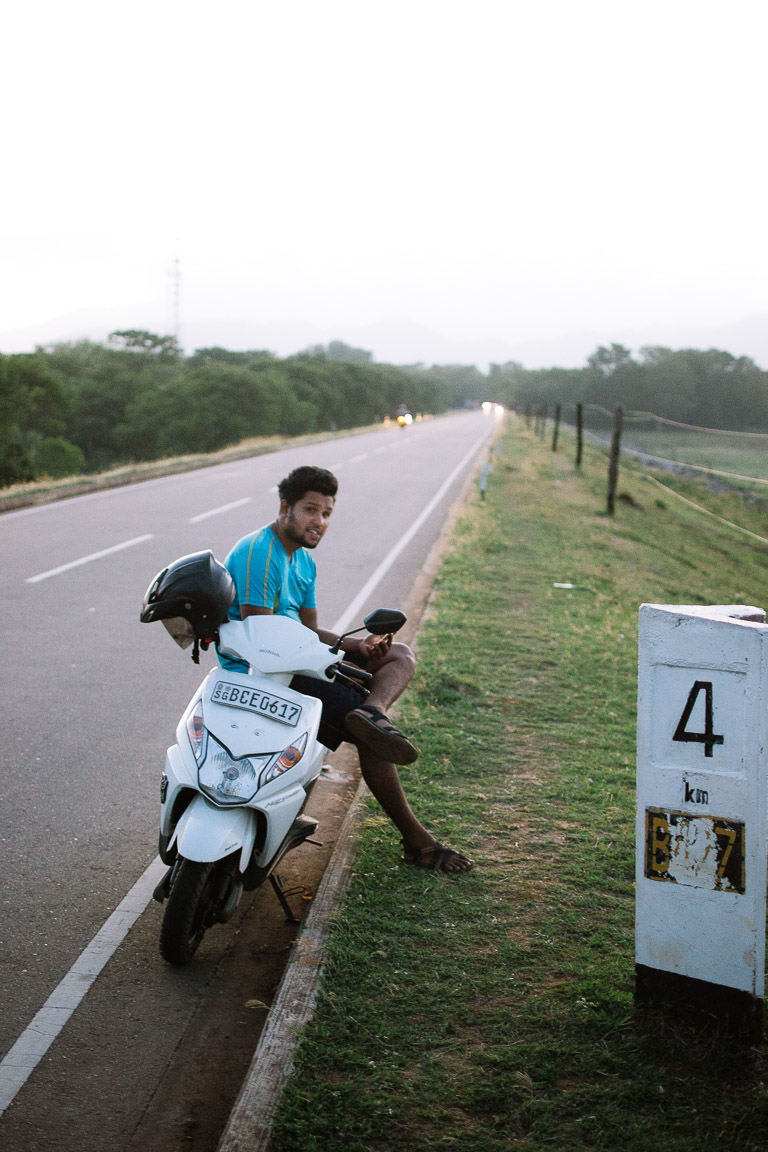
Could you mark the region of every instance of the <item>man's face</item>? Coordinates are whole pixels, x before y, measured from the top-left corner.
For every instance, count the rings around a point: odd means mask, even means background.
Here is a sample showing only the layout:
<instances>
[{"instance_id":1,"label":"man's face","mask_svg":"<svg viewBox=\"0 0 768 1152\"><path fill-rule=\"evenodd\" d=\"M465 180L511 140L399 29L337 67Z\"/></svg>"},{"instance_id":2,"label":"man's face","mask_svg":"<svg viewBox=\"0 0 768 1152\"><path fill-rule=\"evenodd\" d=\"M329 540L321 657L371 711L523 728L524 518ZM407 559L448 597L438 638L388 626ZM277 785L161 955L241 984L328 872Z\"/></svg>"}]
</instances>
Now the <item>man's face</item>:
<instances>
[{"instance_id":1,"label":"man's face","mask_svg":"<svg viewBox=\"0 0 768 1152\"><path fill-rule=\"evenodd\" d=\"M285 535L296 545L310 549L315 548L325 533L335 502L333 497L323 495L317 492L309 491L293 505L288 505L286 501L281 501L281 519Z\"/></svg>"}]
</instances>

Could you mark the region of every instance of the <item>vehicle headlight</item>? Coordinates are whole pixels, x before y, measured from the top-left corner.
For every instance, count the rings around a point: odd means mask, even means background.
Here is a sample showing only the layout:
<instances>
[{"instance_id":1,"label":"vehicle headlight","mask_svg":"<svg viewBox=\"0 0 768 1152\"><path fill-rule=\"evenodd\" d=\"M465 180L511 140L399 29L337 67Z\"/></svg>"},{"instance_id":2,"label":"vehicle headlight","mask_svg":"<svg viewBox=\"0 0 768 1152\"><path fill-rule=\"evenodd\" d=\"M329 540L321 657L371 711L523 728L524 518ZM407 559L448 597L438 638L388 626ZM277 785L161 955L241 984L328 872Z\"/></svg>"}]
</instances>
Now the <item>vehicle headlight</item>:
<instances>
[{"instance_id":1,"label":"vehicle headlight","mask_svg":"<svg viewBox=\"0 0 768 1152\"><path fill-rule=\"evenodd\" d=\"M206 760L199 768L198 777L201 790L214 800L224 804L247 803L252 799L259 787L259 773L274 757L274 753L263 756L233 759L225 747L218 742L214 737L209 735Z\"/></svg>"},{"instance_id":2,"label":"vehicle headlight","mask_svg":"<svg viewBox=\"0 0 768 1152\"><path fill-rule=\"evenodd\" d=\"M287 747L283 751L263 773L261 783L265 785L275 778L296 765L300 760L306 748L308 734L306 731L300 738Z\"/></svg>"},{"instance_id":3,"label":"vehicle headlight","mask_svg":"<svg viewBox=\"0 0 768 1152\"><path fill-rule=\"evenodd\" d=\"M198 700L187 718L186 726L190 743L198 765L204 760L206 752L208 734L205 725L204 720L202 698Z\"/></svg>"}]
</instances>

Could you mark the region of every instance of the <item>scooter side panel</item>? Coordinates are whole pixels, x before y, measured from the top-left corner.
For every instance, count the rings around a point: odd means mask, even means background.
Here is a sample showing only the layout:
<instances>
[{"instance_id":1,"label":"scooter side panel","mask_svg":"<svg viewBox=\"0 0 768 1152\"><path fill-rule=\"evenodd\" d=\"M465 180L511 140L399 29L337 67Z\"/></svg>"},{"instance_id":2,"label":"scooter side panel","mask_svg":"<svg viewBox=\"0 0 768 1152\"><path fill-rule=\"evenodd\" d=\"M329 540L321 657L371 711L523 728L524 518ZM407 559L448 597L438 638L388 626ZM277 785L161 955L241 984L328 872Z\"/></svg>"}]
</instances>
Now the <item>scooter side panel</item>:
<instances>
[{"instance_id":1,"label":"scooter side panel","mask_svg":"<svg viewBox=\"0 0 768 1152\"><path fill-rule=\"evenodd\" d=\"M165 790L165 797L161 805L160 833L167 837L171 835L172 827L172 819L177 800L180 794L191 789L197 792L198 787L196 766L190 752L191 765L187 764L180 748L177 744L168 748L164 772L167 782Z\"/></svg>"},{"instance_id":2,"label":"scooter side panel","mask_svg":"<svg viewBox=\"0 0 768 1152\"><path fill-rule=\"evenodd\" d=\"M306 791L300 784L289 791L276 796L272 799L258 804L267 817L267 836L260 857L260 864L265 867L277 852L296 818L300 813L307 799Z\"/></svg>"}]
</instances>

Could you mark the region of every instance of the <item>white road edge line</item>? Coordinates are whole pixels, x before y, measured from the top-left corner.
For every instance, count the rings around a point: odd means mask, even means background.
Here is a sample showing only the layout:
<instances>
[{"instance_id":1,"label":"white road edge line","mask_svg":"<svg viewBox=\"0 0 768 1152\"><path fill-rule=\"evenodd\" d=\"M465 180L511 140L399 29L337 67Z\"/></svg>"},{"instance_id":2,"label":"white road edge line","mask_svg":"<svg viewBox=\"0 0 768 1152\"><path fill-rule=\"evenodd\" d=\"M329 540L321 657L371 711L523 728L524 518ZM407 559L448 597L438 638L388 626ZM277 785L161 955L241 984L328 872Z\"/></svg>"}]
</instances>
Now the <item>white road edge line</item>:
<instances>
[{"instance_id":1,"label":"white road edge line","mask_svg":"<svg viewBox=\"0 0 768 1152\"><path fill-rule=\"evenodd\" d=\"M299 929L287 967L272 1004L253 1059L217 1148L217 1152L265 1152L269 1141L275 1108L293 1070L293 1055L304 1028L312 1017L324 958L329 916L348 881L355 852L354 827L360 816L360 801L366 790L362 780L337 838L335 848L308 912ZM489 437L483 436L474 446L447 480L431 503L432 509L456 476ZM333 627L342 632L351 613L356 615L353 604ZM398 544L382 566L379 579L403 548ZM428 515L426 508L416 525ZM418 528L411 528L409 540Z\"/></svg>"},{"instance_id":2,"label":"white road edge line","mask_svg":"<svg viewBox=\"0 0 768 1152\"><path fill-rule=\"evenodd\" d=\"M36 583L60 574L74 568L147 541L153 538L153 534L146 534L83 557L26 579L26 583Z\"/></svg>"},{"instance_id":3,"label":"white road edge line","mask_svg":"<svg viewBox=\"0 0 768 1152\"><path fill-rule=\"evenodd\" d=\"M157 884L167 869L157 856L78 958L0 1064L0 1116L5 1111L63 1028L125 936L146 907Z\"/></svg>"},{"instance_id":4,"label":"white road edge line","mask_svg":"<svg viewBox=\"0 0 768 1152\"><path fill-rule=\"evenodd\" d=\"M362 606L401 553L423 525L459 474L465 469L468 464L478 453L483 444L490 438L490 432L485 432L476 442L450 474L421 513L408 530L378 567L339 619L332 627L333 631L342 632L356 617Z\"/></svg>"},{"instance_id":5,"label":"white road edge line","mask_svg":"<svg viewBox=\"0 0 768 1152\"><path fill-rule=\"evenodd\" d=\"M37 1065L66 1024L99 974L149 903L154 889L166 870L166 866L156 857L86 948L0 1063L0 1117L4 1113ZM478 452L489 435L481 436L448 477L417 519L372 575L356 598L332 627L332 631L342 632L349 622L355 618L361 606L426 520L456 478ZM35 580L150 538L142 537L31 579Z\"/></svg>"},{"instance_id":6,"label":"white road edge line","mask_svg":"<svg viewBox=\"0 0 768 1152\"><path fill-rule=\"evenodd\" d=\"M251 501L251 497L246 497L216 508L190 518L188 522L191 524L195 524L217 515L234 509L244 505Z\"/></svg>"}]
</instances>

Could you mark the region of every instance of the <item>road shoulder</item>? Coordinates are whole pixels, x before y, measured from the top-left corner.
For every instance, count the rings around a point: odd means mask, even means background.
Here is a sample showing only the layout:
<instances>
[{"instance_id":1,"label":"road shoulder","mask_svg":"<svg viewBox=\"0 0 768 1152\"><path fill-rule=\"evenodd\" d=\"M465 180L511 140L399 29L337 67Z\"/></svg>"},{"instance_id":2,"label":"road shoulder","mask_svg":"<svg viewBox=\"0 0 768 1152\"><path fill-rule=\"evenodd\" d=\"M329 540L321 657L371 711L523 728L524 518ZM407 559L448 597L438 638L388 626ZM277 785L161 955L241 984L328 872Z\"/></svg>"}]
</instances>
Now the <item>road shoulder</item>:
<instances>
[{"instance_id":1,"label":"road shoulder","mask_svg":"<svg viewBox=\"0 0 768 1152\"><path fill-rule=\"evenodd\" d=\"M218 1152L265 1152L276 1107L293 1070L293 1056L304 1028L312 1017L332 918L343 896L355 856L357 830L363 815L363 800L368 791L361 781L340 831L335 847L310 909L300 928L287 966L260 1037L257 1049L218 1146ZM476 469L473 465L414 586L405 609L408 621L400 638L417 649L419 628L428 610L433 585L442 555L449 546L455 522L474 485ZM345 772L359 771L354 748L344 744L333 761Z\"/></svg>"}]
</instances>

